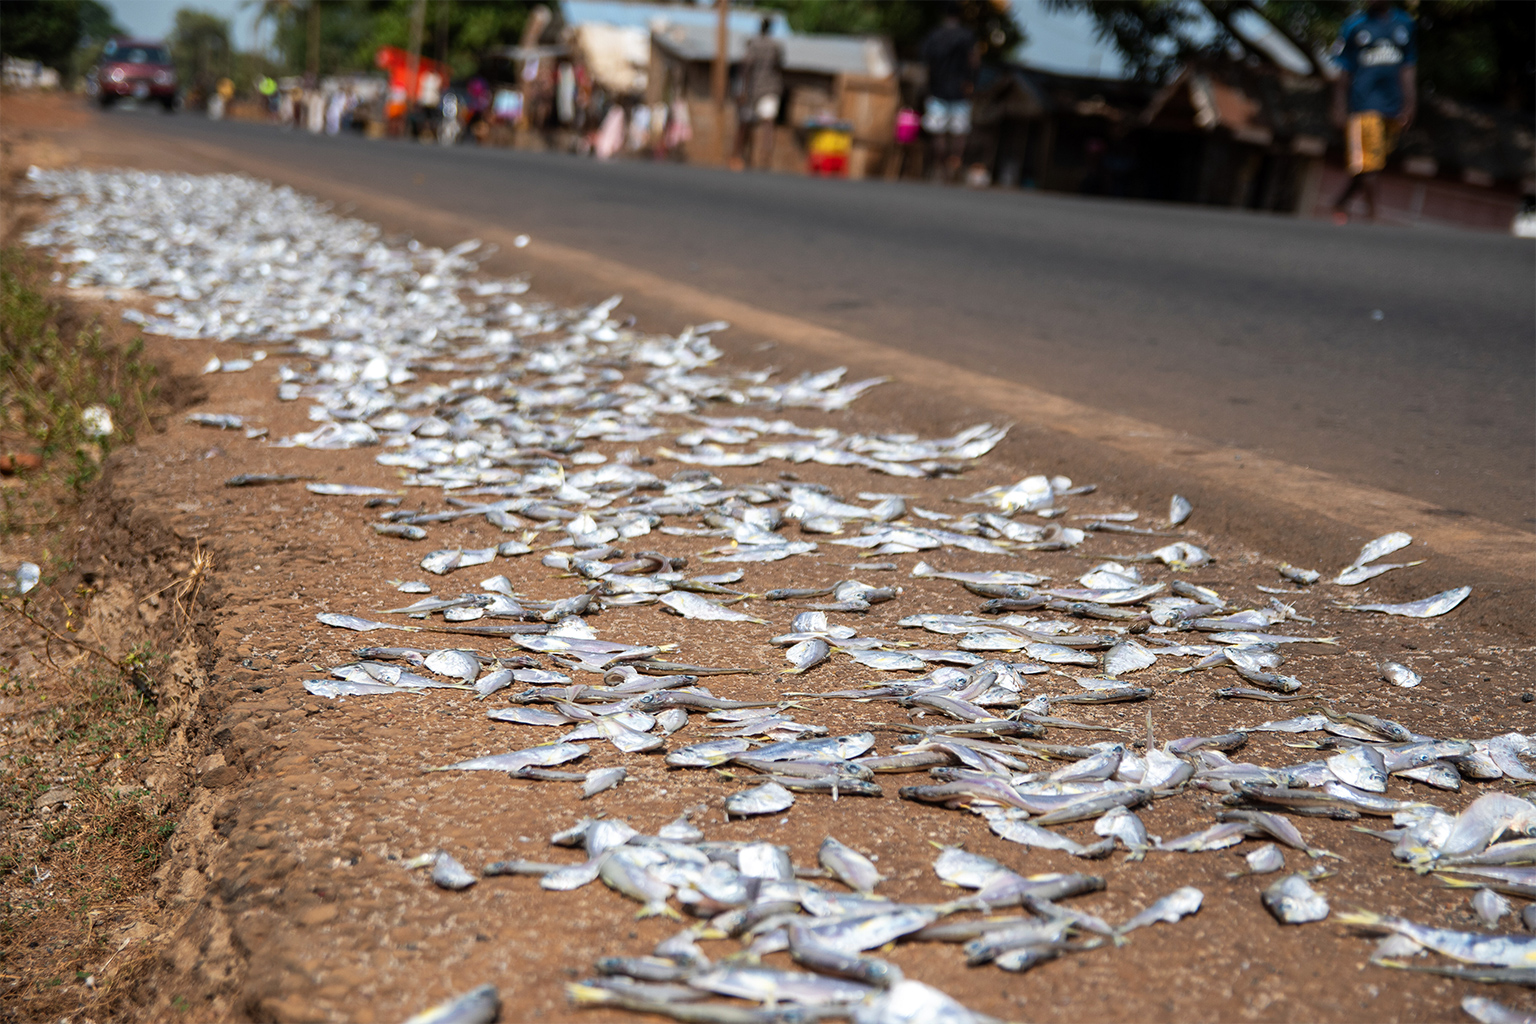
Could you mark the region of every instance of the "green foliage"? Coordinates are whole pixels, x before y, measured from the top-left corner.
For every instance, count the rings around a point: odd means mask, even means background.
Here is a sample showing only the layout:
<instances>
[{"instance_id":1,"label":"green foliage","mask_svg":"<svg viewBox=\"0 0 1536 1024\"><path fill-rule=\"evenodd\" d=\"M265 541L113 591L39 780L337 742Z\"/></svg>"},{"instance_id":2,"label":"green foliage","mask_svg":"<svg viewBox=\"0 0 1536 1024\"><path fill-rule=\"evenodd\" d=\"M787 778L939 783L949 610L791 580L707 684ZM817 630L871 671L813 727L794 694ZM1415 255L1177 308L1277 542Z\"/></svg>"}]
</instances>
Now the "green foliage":
<instances>
[{"instance_id":1,"label":"green foliage","mask_svg":"<svg viewBox=\"0 0 1536 1024\"><path fill-rule=\"evenodd\" d=\"M0 251L0 438L10 450L33 450L44 459L44 473L66 484L76 496L95 475L101 459L117 446L131 441L137 427L147 421L157 390L154 367L143 357L143 338L136 338L123 349L107 343L98 325L69 328L63 309L42 292L44 265L20 249ZM105 437L90 437L82 416L84 408L103 405L111 414L114 430ZM7 519L26 498L7 488L5 508Z\"/></svg>"},{"instance_id":2,"label":"green foliage","mask_svg":"<svg viewBox=\"0 0 1536 1024\"><path fill-rule=\"evenodd\" d=\"M915 57L924 38L942 19L948 5L927 0L763 0L753 6L782 10L792 28L798 32L873 35L890 37L902 57ZM974 30L986 56L1004 57L1026 39L1025 31L1014 18L1011 5L980 0L964 0L954 5L962 21Z\"/></svg>"},{"instance_id":3,"label":"green foliage","mask_svg":"<svg viewBox=\"0 0 1536 1024\"><path fill-rule=\"evenodd\" d=\"M0 47L6 55L26 59L37 60L60 71L69 71L71 56L78 45L87 40L100 41L120 32L109 9L96 0L5 0L0 6Z\"/></svg>"},{"instance_id":4,"label":"green foliage","mask_svg":"<svg viewBox=\"0 0 1536 1024\"><path fill-rule=\"evenodd\" d=\"M211 91L219 79L235 73L234 56L230 41L230 26L228 20L206 12L189 8L180 8L175 15L175 26L168 41L172 58L183 86L195 89L205 94Z\"/></svg>"},{"instance_id":5,"label":"green foliage","mask_svg":"<svg viewBox=\"0 0 1536 1024\"><path fill-rule=\"evenodd\" d=\"M1426 0L1418 5L1420 36L1420 76L1424 89L1464 102L1497 105L1530 113L1536 105L1536 3L1487 0Z\"/></svg>"},{"instance_id":6,"label":"green foliage","mask_svg":"<svg viewBox=\"0 0 1536 1024\"><path fill-rule=\"evenodd\" d=\"M444 60L457 78L477 71L482 53L491 47L517 44L534 0L431 0L426 4L421 53L428 58ZM321 74L373 70L375 53L381 46L408 46L412 0L325 0L321 2L319 70ZM284 72L298 75L306 69L309 35L309 4L321 0L262 0L260 17L274 25L274 41Z\"/></svg>"},{"instance_id":7,"label":"green foliage","mask_svg":"<svg viewBox=\"0 0 1536 1024\"><path fill-rule=\"evenodd\" d=\"M1361 6L1324 0L1046 0L1052 9L1081 11L1093 20L1098 38L1115 46L1135 75L1161 81L1188 62L1230 60L1233 47L1251 52L1224 25L1239 10L1255 11L1312 54L1326 54L1336 39L1342 22ZM1536 3L1492 0L1411 0L1401 5L1417 18L1419 31L1419 77L1422 90L1464 102L1531 111L1536 105Z\"/></svg>"}]
</instances>

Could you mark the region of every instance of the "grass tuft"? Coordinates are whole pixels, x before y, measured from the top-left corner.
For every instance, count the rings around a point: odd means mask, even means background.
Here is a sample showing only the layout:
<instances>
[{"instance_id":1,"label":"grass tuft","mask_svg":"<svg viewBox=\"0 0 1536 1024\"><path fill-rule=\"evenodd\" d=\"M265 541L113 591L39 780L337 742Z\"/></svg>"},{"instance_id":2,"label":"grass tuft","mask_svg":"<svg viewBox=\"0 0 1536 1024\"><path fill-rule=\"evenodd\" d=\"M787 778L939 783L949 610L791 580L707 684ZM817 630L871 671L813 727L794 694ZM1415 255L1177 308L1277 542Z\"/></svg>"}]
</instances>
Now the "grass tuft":
<instances>
[{"instance_id":1,"label":"grass tuft","mask_svg":"<svg viewBox=\"0 0 1536 1024\"><path fill-rule=\"evenodd\" d=\"M120 347L107 341L98 321L76 322L64 305L48 296L46 282L52 264L37 254L18 248L0 249L0 457L38 456L43 465L19 485L0 488L0 536L23 531L51 522L61 501L76 500L99 471L100 462L115 448L131 443L136 433L149 420L158 395L157 371L145 358L142 336ZM104 436L94 436L85 412L94 406L108 410L113 430Z\"/></svg>"}]
</instances>

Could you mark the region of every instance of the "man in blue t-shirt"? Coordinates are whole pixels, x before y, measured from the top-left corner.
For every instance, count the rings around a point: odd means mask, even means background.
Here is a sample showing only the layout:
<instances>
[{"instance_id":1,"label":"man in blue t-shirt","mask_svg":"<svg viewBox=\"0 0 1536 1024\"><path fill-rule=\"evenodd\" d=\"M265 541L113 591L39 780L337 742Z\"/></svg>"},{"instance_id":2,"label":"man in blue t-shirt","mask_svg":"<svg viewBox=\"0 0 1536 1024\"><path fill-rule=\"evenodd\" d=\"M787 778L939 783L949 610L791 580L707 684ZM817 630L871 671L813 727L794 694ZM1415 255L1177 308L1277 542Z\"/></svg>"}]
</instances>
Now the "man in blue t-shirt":
<instances>
[{"instance_id":1,"label":"man in blue t-shirt","mask_svg":"<svg viewBox=\"0 0 1536 1024\"><path fill-rule=\"evenodd\" d=\"M1335 84L1333 119L1344 130L1351 181L1334 205L1336 220L1347 221L1347 205L1357 191L1363 191L1369 218L1376 218L1377 176L1395 145L1399 132L1412 124L1417 103L1415 74L1417 61L1416 25L1411 17L1384 0L1375 0L1344 22L1332 54L1341 73Z\"/></svg>"}]
</instances>

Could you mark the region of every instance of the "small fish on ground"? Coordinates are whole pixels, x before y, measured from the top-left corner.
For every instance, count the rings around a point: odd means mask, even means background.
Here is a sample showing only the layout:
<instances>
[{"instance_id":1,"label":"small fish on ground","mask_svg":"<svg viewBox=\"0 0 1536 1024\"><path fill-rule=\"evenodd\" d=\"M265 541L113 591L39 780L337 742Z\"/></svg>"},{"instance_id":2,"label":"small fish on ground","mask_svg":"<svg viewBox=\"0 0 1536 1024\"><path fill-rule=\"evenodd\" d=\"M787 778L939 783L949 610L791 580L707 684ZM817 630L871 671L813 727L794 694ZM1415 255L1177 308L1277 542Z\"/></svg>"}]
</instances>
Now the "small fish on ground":
<instances>
[{"instance_id":1,"label":"small fish on ground","mask_svg":"<svg viewBox=\"0 0 1536 1024\"><path fill-rule=\"evenodd\" d=\"M409 1018L404 1024L495 1024L501 1013L501 1001L499 991L495 985L487 984L433 1006Z\"/></svg>"},{"instance_id":2,"label":"small fish on ground","mask_svg":"<svg viewBox=\"0 0 1536 1024\"><path fill-rule=\"evenodd\" d=\"M1294 873L1277 881L1264 890L1261 899L1266 908L1281 924L1300 924L1324 920L1331 910L1324 897L1313 889L1304 874Z\"/></svg>"}]
</instances>

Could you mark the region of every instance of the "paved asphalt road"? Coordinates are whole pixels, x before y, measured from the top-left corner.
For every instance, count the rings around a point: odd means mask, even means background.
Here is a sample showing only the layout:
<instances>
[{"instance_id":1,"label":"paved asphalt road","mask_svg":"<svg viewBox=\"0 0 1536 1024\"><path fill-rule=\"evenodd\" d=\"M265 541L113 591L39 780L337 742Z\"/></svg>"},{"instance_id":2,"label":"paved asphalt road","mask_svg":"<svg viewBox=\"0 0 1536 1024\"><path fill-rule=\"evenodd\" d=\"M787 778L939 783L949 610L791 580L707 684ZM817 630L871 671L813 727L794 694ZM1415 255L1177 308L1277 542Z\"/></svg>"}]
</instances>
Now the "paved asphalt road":
<instances>
[{"instance_id":1,"label":"paved asphalt road","mask_svg":"<svg viewBox=\"0 0 1536 1024\"><path fill-rule=\"evenodd\" d=\"M1536 530L1536 245L1508 237L1427 229L1350 227L1205 208L1002 191L981 192L916 185L728 174L708 169L463 147L453 149L285 133L268 126L119 112L141 130L196 139L288 162L302 170L581 248L705 289L887 344L1018 381L1086 403L1529 530Z\"/></svg>"}]
</instances>

